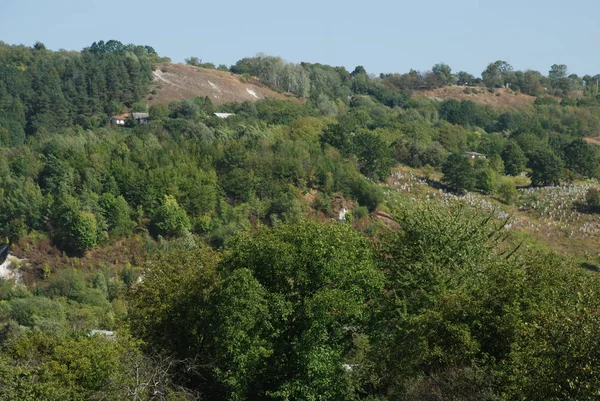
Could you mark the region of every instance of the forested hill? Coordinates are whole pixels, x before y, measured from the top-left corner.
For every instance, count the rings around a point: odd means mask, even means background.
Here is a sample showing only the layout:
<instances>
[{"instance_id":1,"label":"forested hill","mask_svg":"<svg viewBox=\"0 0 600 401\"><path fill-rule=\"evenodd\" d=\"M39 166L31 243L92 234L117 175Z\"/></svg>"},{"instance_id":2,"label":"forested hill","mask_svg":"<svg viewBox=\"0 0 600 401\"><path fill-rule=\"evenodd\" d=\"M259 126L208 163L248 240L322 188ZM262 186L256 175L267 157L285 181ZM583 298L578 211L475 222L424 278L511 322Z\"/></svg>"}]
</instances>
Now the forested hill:
<instances>
[{"instance_id":1,"label":"forested hill","mask_svg":"<svg viewBox=\"0 0 600 401\"><path fill-rule=\"evenodd\" d=\"M101 41L78 52L48 51L42 43L36 43L33 47L19 46L10 46L0 42L0 124L9 131L2 134L2 142L15 145L23 144L26 133L53 132L69 126L78 125L88 128L100 126L107 121L107 116L120 112L123 106L128 107L146 97L153 76L154 64L160 59L151 46L124 45L114 40L106 42Z\"/></svg>"},{"instance_id":2,"label":"forested hill","mask_svg":"<svg viewBox=\"0 0 600 401\"><path fill-rule=\"evenodd\" d=\"M48 51L40 42L31 47L0 44L0 244L10 243L10 255L0 267L0 400L280 400L363 401L522 400L597 400L600 393L600 253L600 147L583 139L600 133L600 98L591 76L569 76L565 66L553 65L548 74L515 71L504 62L492 62L478 78L440 63L430 71L372 76L360 66L352 70L319 64L292 64L271 56L245 57L229 68L189 58L186 66L173 66L150 47L100 41L78 52ZM148 96L160 97L157 76L170 80L179 68L234 79L236 87L264 89L264 97L219 104L209 95L148 104ZM440 99L435 93L446 90L495 98L528 96L527 105L504 108L462 99ZM116 112L130 115L121 125L109 118Z\"/></svg>"}]
</instances>

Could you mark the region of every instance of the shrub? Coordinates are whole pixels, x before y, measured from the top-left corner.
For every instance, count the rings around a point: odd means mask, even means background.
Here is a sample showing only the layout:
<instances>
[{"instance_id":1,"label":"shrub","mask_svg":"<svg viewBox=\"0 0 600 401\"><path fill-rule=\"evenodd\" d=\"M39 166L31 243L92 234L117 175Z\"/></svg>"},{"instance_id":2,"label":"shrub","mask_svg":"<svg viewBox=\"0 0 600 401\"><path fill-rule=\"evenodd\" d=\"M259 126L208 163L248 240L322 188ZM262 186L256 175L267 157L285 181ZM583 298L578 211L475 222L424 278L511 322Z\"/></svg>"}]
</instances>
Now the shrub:
<instances>
[{"instance_id":1,"label":"shrub","mask_svg":"<svg viewBox=\"0 0 600 401\"><path fill-rule=\"evenodd\" d=\"M517 198L518 194L516 187L512 182L506 180L501 182L499 186L497 191L500 201L508 205L514 204Z\"/></svg>"},{"instance_id":2,"label":"shrub","mask_svg":"<svg viewBox=\"0 0 600 401\"><path fill-rule=\"evenodd\" d=\"M587 190L585 200L586 198L586 206L591 210L596 211L600 211L600 189L598 188L592 187Z\"/></svg>"}]
</instances>

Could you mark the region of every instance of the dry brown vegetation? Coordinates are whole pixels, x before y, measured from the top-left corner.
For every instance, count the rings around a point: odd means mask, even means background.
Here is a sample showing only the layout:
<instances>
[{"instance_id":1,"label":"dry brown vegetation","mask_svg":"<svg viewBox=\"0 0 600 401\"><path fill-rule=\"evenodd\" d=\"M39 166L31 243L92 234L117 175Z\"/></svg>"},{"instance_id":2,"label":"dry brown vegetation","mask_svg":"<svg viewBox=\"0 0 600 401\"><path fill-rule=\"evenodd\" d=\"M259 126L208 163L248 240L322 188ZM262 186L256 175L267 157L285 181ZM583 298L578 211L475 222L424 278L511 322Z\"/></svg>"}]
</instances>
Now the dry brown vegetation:
<instances>
[{"instance_id":1,"label":"dry brown vegetation","mask_svg":"<svg viewBox=\"0 0 600 401\"><path fill-rule=\"evenodd\" d=\"M582 138L588 143L593 144L599 146L600 146L600 136L596 136L598 137L588 137Z\"/></svg>"},{"instance_id":2,"label":"dry brown vegetation","mask_svg":"<svg viewBox=\"0 0 600 401\"><path fill-rule=\"evenodd\" d=\"M261 84L255 78L244 83L241 76L229 72L202 68L181 64L164 63L157 66L157 69L153 72L155 85L147 99L149 105L156 104L167 104L173 101L198 97L209 97L215 105L233 102L253 101L266 98L297 99L291 95L281 94L276 92Z\"/></svg>"},{"instance_id":3,"label":"dry brown vegetation","mask_svg":"<svg viewBox=\"0 0 600 401\"><path fill-rule=\"evenodd\" d=\"M123 266L132 265L136 266L141 264L144 259L144 245L142 236L136 236L129 238L123 238L100 247L90 250L81 258L70 257L62 252L46 237L23 237L17 243L12 245L11 253L26 262L21 266L24 282L31 286L40 279L45 265L53 272L59 271L66 268L91 269L103 267L107 267L112 270L120 271Z\"/></svg>"},{"instance_id":4,"label":"dry brown vegetation","mask_svg":"<svg viewBox=\"0 0 600 401\"><path fill-rule=\"evenodd\" d=\"M509 110L518 109L531 105L535 101L536 97L524 94L519 94L509 89L502 88L496 89L492 92L486 88L478 87L448 86L450 87L439 88L430 90L417 91L412 95L415 97L420 97L435 98L444 100L451 99L455 99L459 101L470 100L497 108Z\"/></svg>"}]
</instances>

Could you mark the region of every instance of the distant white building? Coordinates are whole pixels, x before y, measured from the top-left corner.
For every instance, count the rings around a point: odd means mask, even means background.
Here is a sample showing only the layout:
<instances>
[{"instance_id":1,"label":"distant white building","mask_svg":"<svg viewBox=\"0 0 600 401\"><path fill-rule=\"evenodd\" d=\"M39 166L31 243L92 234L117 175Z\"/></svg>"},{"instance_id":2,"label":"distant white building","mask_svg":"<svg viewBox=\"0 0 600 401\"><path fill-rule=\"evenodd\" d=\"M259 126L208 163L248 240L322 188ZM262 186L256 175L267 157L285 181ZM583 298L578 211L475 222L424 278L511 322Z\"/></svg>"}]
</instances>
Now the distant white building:
<instances>
[{"instance_id":1,"label":"distant white building","mask_svg":"<svg viewBox=\"0 0 600 401\"><path fill-rule=\"evenodd\" d=\"M481 159L479 158L485 159L487 155L476 152L468 151L470 152L465 152L465 155L470 159Z\"/></svg>"},{"instance_id":2,"label":"distant white building","mask_svg":"<svg viewBox=\"0 0 600 401\"><path fill-rule=\"evenodd\" d=\"M126 119L130 119L140 124L144 124L149 122L149 113L141 113L135 112L133 113L125 113L117 115L111 117L111 123L116 125L123 126L126 124Z\"/></svg>"},{"instance_id":3,"label":"distant white building","mask_svg":"<svg viewBox=\"0 0 600 401\"><path fill-rule=\"evenodd\" d=\"M135 113L131 113L132 115L133 120L140 124L143 124L148 122L149 120L149 114L147 113L139 113L133 112Z\"/></svg>"},{"instance_id":4,"label":"distant white building","mask_svg":"<svg viewBox=\"0 0 600 401\"><path fill-rule=\"evenodd\" d=\"M131 118L131 114L129 113L123 113L125 114L116 115L111 117L111 123L116 125L123 126L125 125L126 119Z\"/></svg>"},{"instance_id":5,"label":"distant white building","mask_svg":"<svg viewBox=\"0 0 600 401\"><path fill-rule=\"evenodd\" d=\"M113 331L103 330L99 330L93 329L95 330L91 330L88 334L88 338L89 337L97 335L100 335L108 337L114 337L115 333Z\"/></svg>"},{"instance_id":6,"label":"distant white building","mask_svg":"<svg viewBox=\"0 0 600 401\"><path fill-rule=\"evenodd\" d=\"M217 118L225 119L231 116L233 116L236 114L232 113L214 113L214 116L219 117Z\"/></svg>"}]
</instances>

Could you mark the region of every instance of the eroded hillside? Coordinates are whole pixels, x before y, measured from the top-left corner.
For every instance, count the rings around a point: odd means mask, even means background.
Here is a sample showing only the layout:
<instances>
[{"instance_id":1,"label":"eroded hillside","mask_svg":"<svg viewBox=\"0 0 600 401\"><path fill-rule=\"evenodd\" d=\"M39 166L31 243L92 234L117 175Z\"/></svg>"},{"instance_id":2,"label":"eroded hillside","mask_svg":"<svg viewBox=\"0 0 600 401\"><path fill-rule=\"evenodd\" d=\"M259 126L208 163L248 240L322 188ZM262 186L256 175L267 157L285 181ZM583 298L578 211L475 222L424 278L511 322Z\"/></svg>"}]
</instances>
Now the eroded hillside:
<instances>
[{"instance_id":1,"label":"eroded hillside","mask_svg":"<svg viewBox=\"0 0 600 401\"><path fill-rule=\"evenodd\" d=\"M241 76L230 72L196 67L187 65L166 63L159 65L153 73L155 86L148 98L148 104L166 104L178 100L209 96L214 104L220 104L232 102L254 101L265 98L294 99L290 96L278 93L262 85L258 81L242 82Z\"/></svg>"}]
</instances>

